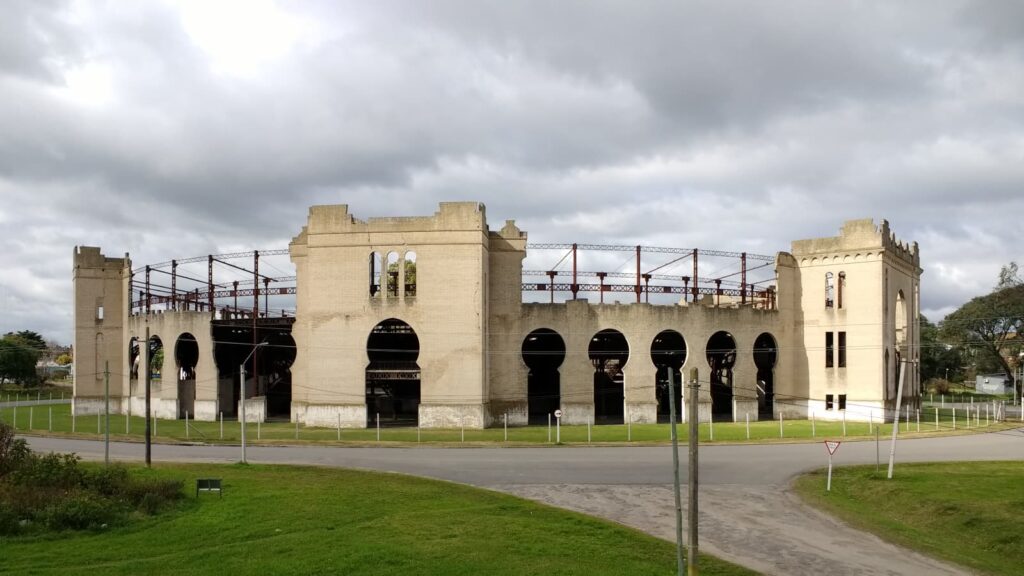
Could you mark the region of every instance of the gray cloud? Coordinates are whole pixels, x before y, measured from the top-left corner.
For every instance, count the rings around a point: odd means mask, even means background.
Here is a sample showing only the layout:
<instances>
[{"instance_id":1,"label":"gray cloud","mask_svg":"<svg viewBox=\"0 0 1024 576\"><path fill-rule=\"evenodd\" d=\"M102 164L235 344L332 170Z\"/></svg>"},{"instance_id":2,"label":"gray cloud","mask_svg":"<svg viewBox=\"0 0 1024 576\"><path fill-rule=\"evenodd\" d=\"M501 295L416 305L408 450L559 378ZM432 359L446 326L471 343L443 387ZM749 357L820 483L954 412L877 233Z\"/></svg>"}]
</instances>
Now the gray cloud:
<instances>
[{"instance_id":1,"label":"gray cloud","mask_svg":"<svg viewBox=\"0 0 1024 576\"><path fill-rule=\"evenodd\" d=\"M70 249L77 244L101 245L109 255L129 251L138 263L219 251L283 246L302 224L310 203L349 203L357 215L429 214L441 200L483 200L493 224L514 217L538 240L712 247L770 253L788 248L791 239L835 234L844 218L888 218L901 238L919 240L924 256L923 308L933 318L991 287L1000 264L1019 257L1021 185L1024 180L1024 20L1019 3L950 1L921 3L689 2L664 5L611 2L311 2L300 5L247 2L232 10L200 3L85 4L15 1L0 22L0 221L6 242L0 260L0 330L30 328L67 341L70 335Z\"/></svg>"}]
</instances>

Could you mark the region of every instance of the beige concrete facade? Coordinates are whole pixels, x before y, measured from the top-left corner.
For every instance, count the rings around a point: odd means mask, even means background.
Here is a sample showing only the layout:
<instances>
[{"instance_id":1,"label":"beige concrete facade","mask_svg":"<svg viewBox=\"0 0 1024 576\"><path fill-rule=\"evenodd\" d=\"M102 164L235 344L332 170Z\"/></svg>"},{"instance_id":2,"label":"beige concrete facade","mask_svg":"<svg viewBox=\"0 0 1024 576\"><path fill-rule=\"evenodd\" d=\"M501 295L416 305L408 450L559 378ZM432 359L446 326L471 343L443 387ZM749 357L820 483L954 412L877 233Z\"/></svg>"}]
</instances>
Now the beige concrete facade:
<instances>
[{"instance_id":1,"label":"beige concrete facade","mask_svg":"<svg viewBox=\"0 0 1024 576\"><path fill-rule=\"evenodd\" d=\"M511 221L492 231L481 203L442 203L433 216L356 219L345 205L311 207L306 225L288 246L296 271L296 315L291 331L297 353L291 369L290 418L306 425L364 427L378 408L367 405L367 388L374 365L367 339L383 325L401 325L418 340L415 361L402 364L409 378L419 378L416 421L422 427L479 427L526 424L531 414L530 370L523 356L524 341L539 328L557 333L565 347L552 393L567 425L596 421L595 368L588 349L601 330L617 330L628 346L628 358L621 368L620 417L638 423L657 421L659 398L652 344L661 331L673 330L685 340L684 374L696 366L701 376L701 419L777 417L865 420L892 416L900 363L907 368L904 403L918 401L919 377L917 372L920 262L917 245L897 242L885 222L847 221L837 237L798 241L775 258L777 300L774 305L709 298L682 304L597 304L581 299L549 304L522 302L522 265L528 236ZM231 368L215 366L214 313L190 310L131 315L127 297L130 260L103 258L98 248L81 247L75 251L76 413L89 413L102 403L102 379L96 377L99 357L110 360L115 410L141 413L143 389L133 377L128 352L132 338L144 339L145 329L162 340L165 351L160 383L153 386L153 411L159 416L213 420L233 402ZM709 344L716 333L727 332L735 346L735 362L714 406L710 389ZM173 349L185 333L194 338L199 350L193 377L185 381ZM246 380L247 411L253 419L264 418L266 404L255 381ZM766 368L755 361L755 342L772 342L773 365ZM758 388L770 390L768 410L759 409ZM148 365L144 345L140 365Z\"/></svg>"}]
</instances>

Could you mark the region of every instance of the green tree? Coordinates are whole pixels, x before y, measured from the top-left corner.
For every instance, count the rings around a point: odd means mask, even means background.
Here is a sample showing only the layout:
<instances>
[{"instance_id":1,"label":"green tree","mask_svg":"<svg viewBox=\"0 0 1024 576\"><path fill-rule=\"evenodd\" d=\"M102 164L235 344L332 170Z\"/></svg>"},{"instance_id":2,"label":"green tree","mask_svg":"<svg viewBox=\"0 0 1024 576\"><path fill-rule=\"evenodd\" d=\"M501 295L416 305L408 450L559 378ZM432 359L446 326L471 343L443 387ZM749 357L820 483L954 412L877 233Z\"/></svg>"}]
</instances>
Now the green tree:
<instances>
[{"instance_id":1,"label":"green tree","mask_svg":"<svg viewBox=\"0 0 1024 576\"><path fill-rule=\"evenodd\" d=\"M961 372L963 364L960 347L944 341L939 327L928 320L925 316L921 314L920 331L921 362L920 367L922 381L938 378L953 380L959 380L963 378Z\"/></svg>"},{"instance_id":2,"label":"green tree","mask_svg":"<svg viewBox=\"0 0 1024 576\"><path fill-rule=\"evenodd\" d=\"M67 366L73 363L73 357L67 353L63 353L56 358L55 361L58 365L63 366Z\"/></svg>"},{"instance_id":3,"label":"green tree","mask_svg":"<svg viewBox=\"0 0 1024 576\"><path fill-rule=\"evenodd\" d=\"M9 381L24 385L37 383L36 364L40 355L41 351L32 340L27 340L18 334L8 333L0 339L0 385Z\"/></svg>"},{"instance_id":4,"label":"green tree","mask_svg":"<svg viewBox=\"0 0 1024 576\"><path fill-rule=\"evenodd\" d=\"M1015 366L1010 363L1009 358L1017 358L1021 347L1021 338L1017 336L1024 332L1024 284L1002 287L987 295L974 298L946 317L942 324L942 332L948 341L960 342L976 354L979 368L988 363L1004 373L1010 382L1015 382L1013 371Z\"/></svg>"}]
</instances>

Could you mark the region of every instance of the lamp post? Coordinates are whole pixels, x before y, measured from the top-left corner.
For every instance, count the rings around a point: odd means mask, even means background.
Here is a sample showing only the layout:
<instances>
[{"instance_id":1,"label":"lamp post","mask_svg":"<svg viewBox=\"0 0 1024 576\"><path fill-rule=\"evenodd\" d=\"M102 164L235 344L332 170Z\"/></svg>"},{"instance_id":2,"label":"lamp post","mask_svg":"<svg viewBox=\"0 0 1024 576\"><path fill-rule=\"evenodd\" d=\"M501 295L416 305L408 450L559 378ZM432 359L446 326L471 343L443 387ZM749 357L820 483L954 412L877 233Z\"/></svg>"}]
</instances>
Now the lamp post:
<instances>
[{"instance_id":1,"label":"lamp post","mask_svg":"<svg viewBox=\"0 0 1024 576\"><path fill-rule=\"evenodd\" d=\"M245 370L245 365L260 347L267 345L266 340L255 345L253 349L240 365L240 396L239 396L241 432L241 461L243 464L247 463L246 456L246 423L245 400L245 381L246 377Z\"/></svg>"}]
</instances>

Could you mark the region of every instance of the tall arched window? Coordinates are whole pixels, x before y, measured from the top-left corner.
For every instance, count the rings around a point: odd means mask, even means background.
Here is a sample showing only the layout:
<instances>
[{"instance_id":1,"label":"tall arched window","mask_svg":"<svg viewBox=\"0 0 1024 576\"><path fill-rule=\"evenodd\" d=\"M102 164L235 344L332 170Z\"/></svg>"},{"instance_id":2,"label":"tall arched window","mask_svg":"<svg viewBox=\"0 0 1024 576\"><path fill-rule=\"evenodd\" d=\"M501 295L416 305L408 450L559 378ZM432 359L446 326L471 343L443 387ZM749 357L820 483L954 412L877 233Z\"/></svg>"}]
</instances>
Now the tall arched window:
<instances>
[{"instance_id":1,"label":"tall arched window","mask_svg":"<svg viewBox=\"0 0 1024 576\"><path fill-rule=\"evenodd\" d=\"M837 308L843 309L843 298L846 282L846 275L844 271L841 271L838 276L837 301Z\"/></svg>"},{"instance_id":2,"label":"tall arched window","mask_svg":"<svg viewBox=\"0 0 1024 576\"><path fill-rule=\"evenodd\" d=\"M831 308L834 306L834 276L832 272L827 272L825 275L825 308Z\"/></svg>"}]
</instances>

